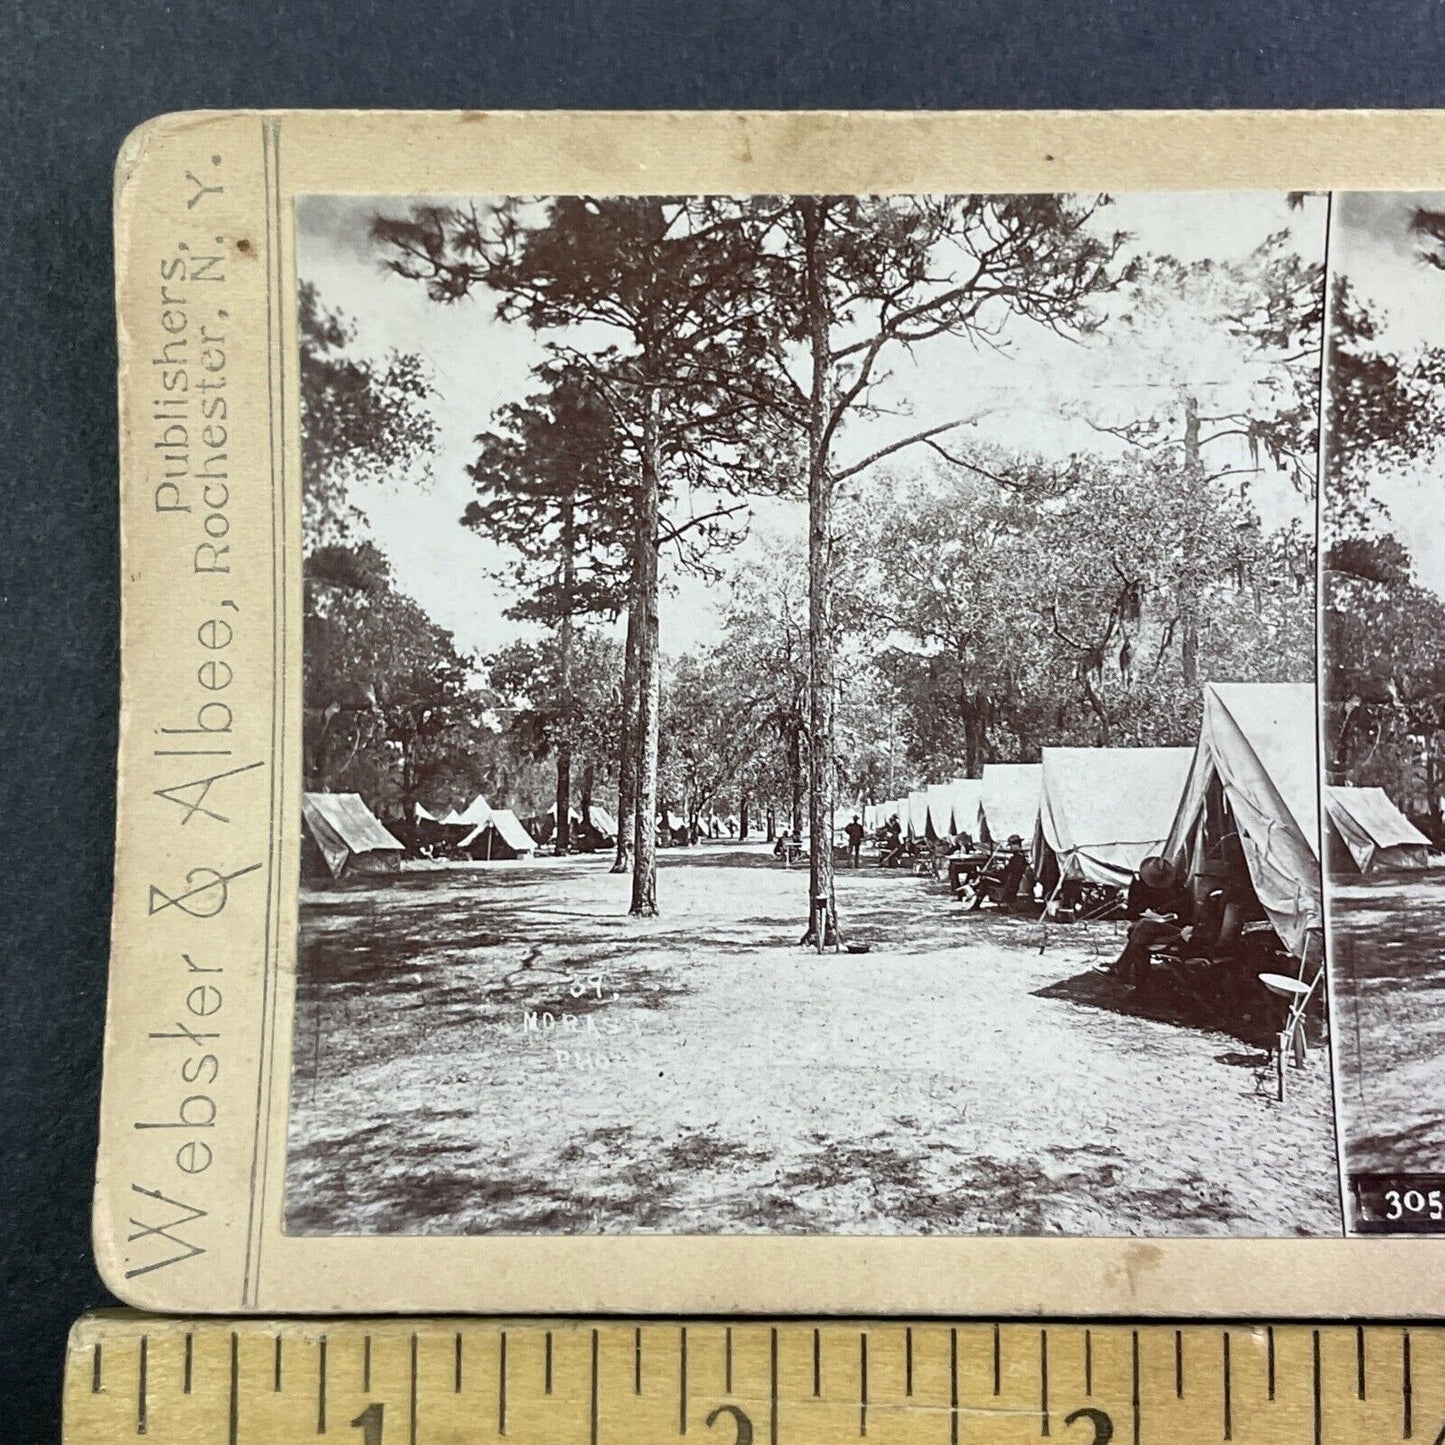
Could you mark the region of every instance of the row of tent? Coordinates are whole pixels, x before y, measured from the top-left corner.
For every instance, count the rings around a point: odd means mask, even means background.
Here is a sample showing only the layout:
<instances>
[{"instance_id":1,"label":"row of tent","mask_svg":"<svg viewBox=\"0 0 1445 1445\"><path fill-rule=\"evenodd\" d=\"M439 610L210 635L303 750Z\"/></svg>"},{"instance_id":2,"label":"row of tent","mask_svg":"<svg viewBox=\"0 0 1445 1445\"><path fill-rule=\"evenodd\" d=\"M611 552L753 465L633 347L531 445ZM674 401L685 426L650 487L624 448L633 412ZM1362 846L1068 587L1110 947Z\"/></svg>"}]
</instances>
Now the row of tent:
<instances>
[{"instance_id":1,"label":"row of tent","mask_svg":"<svg viewBox=\"0 0 1445 1445\"><path fill-rule=\"evenodd\" d=\"M394 871L409 846L380 821L357 793L304 793L302 803L303 875L339 877L348 872ZM415 825L395 825L397 830L410 837L412 847L435 847L450 855L482 860L514 860L532 855L540 843L549 843L556 831L556 807L522 821L511 809L492 807L480 793L464 808L439 817L419 804ZM617 824L604 808L592 805L586 821L576 807L568 811L572 839L588 849L613 845Z\"/></svg>"},{"instance_id":2,"label":"row of tent","mask_svg":"<svg viewBox=\"0 0 1445 1445\"><path fill-rule=\"evenodd\" d=\"M382 823L357 793L304 793L302 800L302 876L330 876L335 879L349 873L395 871L409 847ZM514 859L530 855L538 846L527 829L510 809L491 808L479 794L467 808L439 818L419 805L414 829L396 828L414 833L416 843L444 845L449 853L475 858Z\"/></svg>"},{"instance_id":3,"label":"row of tent","mask_svg":"<svg viewBox=\"0 0 1445 1445\"><path fill-rule=\"evenodd\" d=\"M1038 764L988 764L979 780L959 779L868 809L865 823L880 828L896 815L903 830L917 839L950 837L962 832L996 848L1015 835L1031 846L1036 868L1051 853L1062 876L1108 885L1128 882L1147 856L1162 855L1195 876L1236 837L1256 895L1286 947L1299 956L1310 932L1323 926L1315 689L1308 684L1210 684L1205 687L1200 735L1195 748L1044 748ZM1325 788L1325 836L1331 869L1421 868L1429 865L1429 842L1379 788Z\"/></svg>"},{"instance_id":4,"label":"row of tent","mask_svg":"<svg viewBox=\"0 0 1445 1445\"><path fill-rule=\"evenodd\" d=\"M534 851L538 845L551 842L556 832L557 809L555 803L544 812L520 819L511 810L492 807L479 793L466 808L436 819L423 808L418 807L418 822L447 834L453 851L480 857L518 857ZM568 809L569 837L587 848L609 846L615 842L617 823L606 809L594 804L589 807L587 820L576 806ZM462 837L451 836L461 827L468 830Z\"/></svg>"}]
</instances>

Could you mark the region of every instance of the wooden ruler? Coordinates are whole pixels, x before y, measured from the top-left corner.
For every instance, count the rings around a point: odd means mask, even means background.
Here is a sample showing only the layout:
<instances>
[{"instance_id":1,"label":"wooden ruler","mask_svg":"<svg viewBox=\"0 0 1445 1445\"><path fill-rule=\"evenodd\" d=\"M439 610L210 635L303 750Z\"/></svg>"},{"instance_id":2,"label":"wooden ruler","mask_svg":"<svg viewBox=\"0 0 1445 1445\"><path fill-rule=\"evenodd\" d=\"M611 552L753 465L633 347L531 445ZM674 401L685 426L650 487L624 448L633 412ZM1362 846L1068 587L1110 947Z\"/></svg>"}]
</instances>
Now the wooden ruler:
<instances>
[{"instance_id":1,"label":"wooden ruler","mask_svg":"<svg viewBox=\"0 0 1445 1445\"><path fill-rule=\"evenodd\" d=\"M139 1437L164 1445L285 1445L324 1437L357 1445L461 1445L505 1441L558 1445L646 1445L687 1439L724 1445L826 1445L863 1440L911 1445L1020 1445L1045 1439L1069 1445L1182 1445L1233 1440L1247 1445L1372 1445L1408 1441L1445 1445L1445 1326L1157 1325L843 1321L372 1320L175 1320L117 1312L88 1316L73 1330L65 1376L66 1445L106 1445Z\"/></svg>"}]
</instances>

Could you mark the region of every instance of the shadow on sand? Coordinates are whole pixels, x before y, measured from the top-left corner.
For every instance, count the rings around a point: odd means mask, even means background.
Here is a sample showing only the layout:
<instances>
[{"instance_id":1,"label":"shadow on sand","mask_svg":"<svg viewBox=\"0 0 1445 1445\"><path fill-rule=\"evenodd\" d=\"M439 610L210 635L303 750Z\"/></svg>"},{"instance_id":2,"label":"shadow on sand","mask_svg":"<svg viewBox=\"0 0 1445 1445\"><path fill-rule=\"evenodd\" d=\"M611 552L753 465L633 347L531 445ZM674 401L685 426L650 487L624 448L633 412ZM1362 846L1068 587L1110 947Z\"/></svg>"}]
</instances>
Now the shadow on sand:
<instances>
[{"instance_id":1,"label":"shadow on sand","mask_svg":"<svg viewBox=\"0 0 1445 1445\"><path fill-rule=\"evenodd\" d=\"M1140 1018L1184 1029L1225 1033L1265 1053L1259 1054L1224 1053L1218 1061L1239 1066L1262 1067L1277 1028L1269 995L1261 990L1258 1000L1193 988L1178 980L1158 981L1148 987L1131 988L1110 971L1091 969L1035 991L1034 997L1061 1000L1127 1017Z\"/></svg>"}]
</instances>

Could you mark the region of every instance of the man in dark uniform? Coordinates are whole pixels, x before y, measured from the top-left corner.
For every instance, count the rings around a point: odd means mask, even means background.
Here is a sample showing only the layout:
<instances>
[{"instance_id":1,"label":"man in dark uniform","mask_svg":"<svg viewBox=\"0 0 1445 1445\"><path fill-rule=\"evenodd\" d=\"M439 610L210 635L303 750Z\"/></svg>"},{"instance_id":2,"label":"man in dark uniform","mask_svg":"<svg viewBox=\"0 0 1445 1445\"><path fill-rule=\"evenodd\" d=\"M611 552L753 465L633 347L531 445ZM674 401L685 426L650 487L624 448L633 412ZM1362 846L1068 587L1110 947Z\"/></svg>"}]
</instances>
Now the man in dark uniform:
<instances>
[{"instance_id":1,"label":"man in dark uniform","mask_svg":"<svg viewBox=\"0 0 1445 1445\"><path fill-rule=\"evenodd\" d=\"M1191 891L1181 867L1162 857L1150 857L1141 864L1139 875L1129 889L1125 912L1133 919L1124 948L1112 968L1130 988L1138 987L1147 977L1151 952L1161 944L1178 940L1205 952L1217 941L1223 923L1226 888L1208 876L1200 880L1207 891L1198 899Z\"/></svg>"},{"instance_id":2,"label":"man in dark uniform","mask_svg":"<svg viewBox=\"0 0 1445 1445\"><path fill-rule=\"evenodd\" d=\"M848 852L851 866L856 869L861 865L861 846L865 836L865 830L858 816L855 814L845 830L848 841Z\"/></svg>"}]
</instances>

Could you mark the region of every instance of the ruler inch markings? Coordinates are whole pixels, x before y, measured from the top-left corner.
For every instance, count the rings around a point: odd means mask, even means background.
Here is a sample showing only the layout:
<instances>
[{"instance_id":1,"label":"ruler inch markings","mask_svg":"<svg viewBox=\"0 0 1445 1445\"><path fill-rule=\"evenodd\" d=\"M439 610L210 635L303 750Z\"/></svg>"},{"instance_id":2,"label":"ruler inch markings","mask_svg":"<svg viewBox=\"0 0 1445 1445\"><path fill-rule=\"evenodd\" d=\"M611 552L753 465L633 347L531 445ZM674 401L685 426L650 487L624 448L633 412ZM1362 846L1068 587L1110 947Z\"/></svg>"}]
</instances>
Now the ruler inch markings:
<instances>
[{"instance_id":1,"label":"ruler inch markings","mask_svg":"<svg viewBox=\"0 0 1445 1445\"><path fill-rule=\"evenodd\" d=\"M770 1329L769 1380L769 1413L770 1417L769 1434L770 1445L779 1445L779 1382L778 1359L778 1332L776 1326Z\"/></svg>"},{"instance_id":2,"label":"ruler inch markings","mask_svg":"<svg viewBox=\"0 0 1445 1445\"><path fill-rule=\"evenodd\" d=\"M1230 1331L1226 1328L1222 1333L1222 1418L1223 1440L1233 1441L1233 1420L1231 1342Z\"/></svg>"},{"instance_id":3,"label":"ruler inch markings","mask_svg":"<svg viewBox=\"0 0 1445 1445\"><path fill-rule=\"evenodd\" d=\"M860 1331L859 1336L860 1397L859 1404L859 1437L867 1437L868 1396L868 1337L866 1331Z\"/></svg>"},{"instance_id":4,"label":"ruler inch markings","mask_svg":"<svg viewBox=\"0 0 1445 1445\"><path fill-rule=\"evenodd\" d=\"M136 1414L136 1434L141 1435L148 1434L148 1352L149 1340L148 1335L142 1334L139 1345Z\"/></svg>"},{"instance_id":5,"label":"ruler inch markings","mask_svg":"<svg viewBox=\"0 0 1445 1445\"><path fill-rule=\"evenodd\" d=\"M957 1348L957 1328L950 1328L950 1445L958 1445L959 1419L959 1402ZM995 1326L995 1360L997 1360L997 1326Z\"/></svg>"},{"instance_id":6,"label":"ruler inch markings","mask_svg":"<svg viewBox=\"0 0 1445 1445\"><path fill-rule=\"evenodd\" d=\"M508 1336L505 1328L501 1333L499 1339L498 1372L498 1435L505 1437L507 1433L507 1352ZM461 1333L456 1334L456 1363L455 1392L459 1393L461 1388Z\"/></svg>"},{"instance_id":7,"label":"ruler inch markings","mask_svg":"<svg viewBox=\"0 0 1445 1445\"><path fill-rule=\"evenodd\" d=\"M1051 1434L1051 1427L1049 1405L1049 1371L1048 1348L1048 1331L1046 1327L1040 1329L1040 1363L1039 1367L1040 1381L1040 1397L1041 1435L1048 1438Z\"/></svg>"},{"instance_id":8,"label":"ruler inch markings","mask_svg":"<svg viewBox=\"0 0 1445 1445\"><path fill-rule=\"evenodd\" d=\"M1401 1342L1402 1435L1405 1440L1413 1439L1413 1388L1411 1335L1409 1329L1403 1329Z\"/></svg>"},{"instance_id":9,"label":"ruler inch markings","mask_svg":"<svg viewBox=\"0 0 1445 1445\"><path fill-rule=\"evenodd\" d=\"M455 1440L546 1440L551 1445L673 1445L685 1434L711 1445L833 1445L884 1438L893 1445L998 1445L1029 1438L1089 1445L1090 1433L1119 1445L1171 1445L1183 1438L1258 1445L1445 1445L1445 1323L1259 1322L1137 1324L1077 1321L659 1320L648 1326L624 1320L169 1320L116 1313L82 1325L66 1366L67 1445L112 1445L142 1437L151 1445L271 1445L274 1441L332 1438L372 1445L384 1425L384 1445L438 1445ZM657 1326L676 1330L676 1362L661 1360L648 1391L641 1390L643 1333ZM824 1393L823 1330L831 1331Z\"/></svg>"},{"instance_id":10,"label":"ruler inch markings","mask_svg":"<svg viewBox=\"0 0 1445 1445\"><path fill-rule=\"evenodd\" d=\"M593 1327L590 1339L590 1445L598 1445L599 1439L599 1331Z\"/></svg>"}]
</instances>

